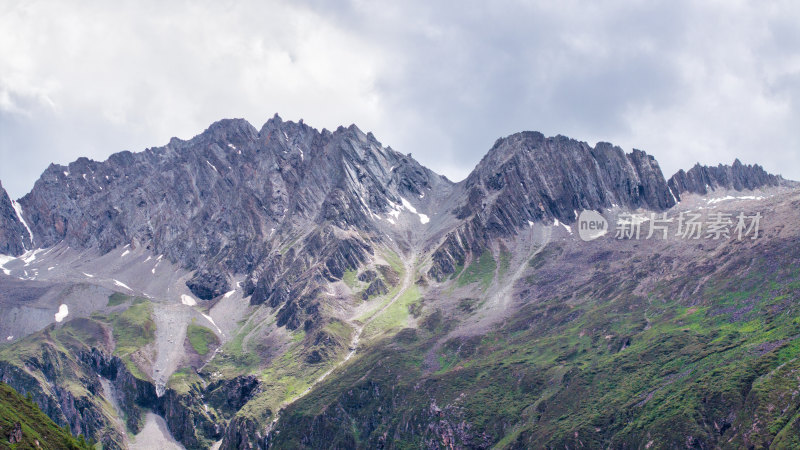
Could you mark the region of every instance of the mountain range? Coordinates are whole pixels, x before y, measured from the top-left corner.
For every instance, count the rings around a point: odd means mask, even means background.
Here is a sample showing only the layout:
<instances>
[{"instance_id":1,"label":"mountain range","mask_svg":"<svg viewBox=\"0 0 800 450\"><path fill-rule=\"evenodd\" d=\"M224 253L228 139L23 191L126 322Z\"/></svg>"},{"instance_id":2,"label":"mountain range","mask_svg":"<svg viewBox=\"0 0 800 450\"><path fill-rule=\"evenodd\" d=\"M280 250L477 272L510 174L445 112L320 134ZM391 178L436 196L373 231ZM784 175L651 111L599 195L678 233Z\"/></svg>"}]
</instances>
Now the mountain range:
<instances>
[{"instance_id":1,"label":"mountain range","mask_svg":"<svg viewBox=\"0 0 800 450\"><path fill-rule=\"evenodd\" d=\"M800 319L795 305L800 281L800 185L752 165L697 166L666 179L655 159L644 152L526 131L499 139L464 181L452 182L352 125L329 132L274 116L258 129L241 119L218 121L194 138L136 152L120 151L101 163L82 157L66 166L50 164L27 195L15 201L0 187L0 335L0 380L32 399L56 424L110 448L147 448L155 444L191 448L474 448L587 447L636 448L792 446L800 441L800 412L796 401ZM589 211L609 223L606 233L590 241L582 239L582 213ZM703 217L705 228L689 238L680 230L687 216ZM642 232L621 239L633 223Z\"/></svg>"}]
</instances>

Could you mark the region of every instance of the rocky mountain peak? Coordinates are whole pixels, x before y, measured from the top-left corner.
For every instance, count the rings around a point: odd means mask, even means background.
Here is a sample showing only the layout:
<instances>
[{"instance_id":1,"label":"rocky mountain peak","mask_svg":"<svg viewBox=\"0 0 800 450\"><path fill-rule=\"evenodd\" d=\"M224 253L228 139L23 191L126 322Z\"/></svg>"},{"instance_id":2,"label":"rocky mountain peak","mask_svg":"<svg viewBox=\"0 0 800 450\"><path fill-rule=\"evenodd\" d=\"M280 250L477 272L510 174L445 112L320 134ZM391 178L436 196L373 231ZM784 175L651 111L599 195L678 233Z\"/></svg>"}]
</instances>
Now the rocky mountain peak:
<instances>
[{"instance_id":1,"label":"rocky mountain peak","mask_svg":"<svg viewBox=\"0 0 800 450\"><path fill-rule=\"evenodd\" d=\"M485 215L489 206L488 215L504 216L510 221L507 226L521 226L531 220L556 219L569 224L576 219L575 210L609 208L614 204L633 208L643 207L660 211L675 205L660 169L654 158L637 149L626 155L621 148L600 141L593 149L588 144L562 136L546 138L539 132L521 132L497 141L492 149L464 182L470 199L458 213L463 217L470 215ZM501 213L492 209L489 203L496 205L515 206L516 214Z\"/></svg>"},{"instance_id":2,"label":"rocky mountain peak","mask_svg":"<svg viewBox=\"0 0 800 450\"><path fill-rule=\"evenodd\" d=\"M458 187L464 191L461 202L453 211L454 215L465 222L446 237L433 256L434 262L428 273L432 277L441 281L463 263L468 252L480 252L495 238L513 235L534 222L551 222L555 220L568 224L575 222L580 211L609 209L615 206L633 209L642 208L659 211L672 207L677 202L672 196L658 164L654 158L639 150L626 154L621 148L601 141L594 147L564 136L546 137L542 133L527 131L499 139L470 175Z\"/></svg>"},{"instance_id":3,"label":"rocky mountain peak","mask_svg":"<svg viewBox=\"0 0 800 450\"><path fill-rule=\"evenodd\" d=\"M236 119L225 119L215 122L208 127L200 136L217 141L221 141L245 143L254 140L258 135L258 130L245 119L238 118Z\"/></svg>"},{"instance_id":4,"label":"rocky mountain peak","mask_svg":"<svg viewBox=\"0 0 800 450\"><path fill-rule=\"evenodd\" d=\"M229 274L243 274L258 279L268 267L279 275L291 268L308 280L336 277L364 258L371 246L360 238L339 238L347 234L321 230L332 227L379 236L375 218L388 212L406 196L419 195L445 181L410 157L383 147L371 133L364 133L355 126L321 132L301 122L284 121L277 115L265 123L259 132L244 119L221 120L189 140L172 139L169 144L135 153L127 151L116 153L101 163L82 157L66 166L51 165L21 202L38 246L47 247L63 242L74 248L97 248L102 254L122 245L141 246L197 273L188 285L199 298L213 298L229 288ZM278 250L288 242L314 246L314 257L295 263Z\"/></svg>"}]
</instances>

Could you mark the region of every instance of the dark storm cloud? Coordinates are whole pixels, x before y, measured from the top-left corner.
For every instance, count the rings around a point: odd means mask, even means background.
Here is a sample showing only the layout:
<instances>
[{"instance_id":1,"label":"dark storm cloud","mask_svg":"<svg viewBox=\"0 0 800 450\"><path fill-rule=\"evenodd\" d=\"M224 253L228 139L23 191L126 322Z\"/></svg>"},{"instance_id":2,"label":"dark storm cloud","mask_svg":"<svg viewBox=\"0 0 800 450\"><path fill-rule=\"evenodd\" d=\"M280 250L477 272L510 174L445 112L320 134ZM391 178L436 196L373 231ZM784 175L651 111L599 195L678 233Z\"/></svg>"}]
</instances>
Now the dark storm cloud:
<instances>
[{"instance_id":1,"label":"dark storm cloud","mask_svg":"<svg viewBox=\"0 0 800 450\"><path fill-rule=\"evenodd\" d=\"M563 134L594 144L598 139L645 150L657 156L667 176L698 161L709 165L740 158L795 179L800 178L800 139L795 131L800 120L800 12L793 2L545 2L312 2L205 3L200 6L136 2L113 7L90 3L10 6L0 20L0 178L15 197L24 194L49 161L65 163L83 154L99 159L124 148L134 150L165 143L173 134L186 139L221 117L245 117L258 127L276 111L291 120L301 119L320 128L352 123L374 132L382 142L457 180L466 175L497 138L520 130L539 130L548 135Z\"/></svg>"}]
</instances>

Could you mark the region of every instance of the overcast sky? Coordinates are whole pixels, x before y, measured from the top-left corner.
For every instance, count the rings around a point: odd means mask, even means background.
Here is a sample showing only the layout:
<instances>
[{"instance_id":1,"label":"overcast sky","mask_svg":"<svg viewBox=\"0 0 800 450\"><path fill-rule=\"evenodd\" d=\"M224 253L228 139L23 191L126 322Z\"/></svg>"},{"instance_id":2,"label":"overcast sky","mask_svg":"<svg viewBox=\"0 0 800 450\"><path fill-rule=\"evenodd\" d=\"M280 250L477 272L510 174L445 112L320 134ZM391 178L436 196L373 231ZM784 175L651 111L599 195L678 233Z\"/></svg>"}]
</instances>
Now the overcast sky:
<instances>
[{"instance_id":1,"label":"overcast sky","mask_svg":"<svg viewBox=\"0 0 800 450\"><path fill-rule=\"evenodd\" d=\"M220 118L244 117L258 128L277 111L285 120L300 120L321 129L354 123L398 151L411 154L427 166L457 181L466 176L497 138L525 129L565 135L590 143L609 141L628 151L636 147L656 156L666 176L696 163L730 163L737 157L793 179L800 178L800 1L675 1L431 2L323 1L93 2L0 0L0 179L14 199L25 194L50 162L65 164L83 155L102 161L114 152L163 145L173 136L187 140Z\"/></svg>"}]
</instances>

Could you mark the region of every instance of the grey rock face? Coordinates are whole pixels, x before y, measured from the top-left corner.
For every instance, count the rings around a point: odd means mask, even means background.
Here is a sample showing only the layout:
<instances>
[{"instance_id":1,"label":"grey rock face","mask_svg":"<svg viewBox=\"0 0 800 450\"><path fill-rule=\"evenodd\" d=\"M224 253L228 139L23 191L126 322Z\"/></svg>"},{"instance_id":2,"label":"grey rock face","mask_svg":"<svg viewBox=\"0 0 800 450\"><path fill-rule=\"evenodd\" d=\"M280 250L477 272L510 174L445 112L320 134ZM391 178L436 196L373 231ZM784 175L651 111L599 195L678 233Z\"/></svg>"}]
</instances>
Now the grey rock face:
<instances>
[{"instance_id":1,"label":"grey rock face","mask_svg":"<svg viewBox=\"0 0 800 450\"><path fill-rule=\"evenodd\" d=\"M662 173L654 158L637 149L627 155L619 148L607 143L600 143L593 148L584 143L561 136L546 138L540 133L524 131L499 140L465 181L465 189L468 193L468 199L460 208L459 215L463 217L478 216L493 228L505 230L526 225L528 220L555 219L565 223L575 222L574 210L608 208L614 204L634 208L641 207L662 210L674 205Z\"/></svg>"},{"instance_id":2,"label":"grey rock face","mask_svg":"<svg viewBox=\"0 0 800 450\"><path fill-rule=\"evenodd\" d=\"M101 163L81 158L66 167L51 165L36 183L34 189L20 201L28 215L38 245L46 247L63 240L77 247L97 247L105 251L124 244L144 245L191 269L219 264L227 270L246 272L254 267L264 254L264 243L304 221L315 223L330 221L343 228L356 225L363 226L369 209L376 212L386 211L389 201L397 201L397 191L419 191L435 175L412 160L380 145L371 134L365 135L354 126L320 132L306 125L283 121L276 115L259 131L243 120L222 120L188 142L173 138L167 146L149 149L140 153L120 152Z\"/></svg>"},{"instance_id":3,"label":"grey rock face","mask_svg":"<svg viewBox=\"0 0 800 450\"><path fill-rule=\"evenodd\" d=\"M377 279L368 285L369 286L363 291L361 295L363 300L367 300L372 297L388 293L388 288L385 284L382 279Z\"/></svg>"},{"instance_id":4,"label":"grey rock face","mask_svg":"<svg viewBox=\"0 0 800 450\"><path fill-rule=\"evenodd\" d=\"M198 271L186 284L187 286L194 295L203 300L210 300L229 291L231 287L228 277L222 271Z\"/></svg>"},{"instance_id":5,"label":"grey rock face","mask_svg":"<svg viewBox=\"0 0 800 450\"><path fill-rule=\"evenodd\" d=\"M367 282L367 283L371 282L377 278L377 274L375 271L371 270L366 270L358 275L358 280L363 282Z\"/></svg>"},{"instance_id":6,"label":"grey rock face","mask_svg":"<svg viewBox=\"0 0 800 450\"><path fill-rule=\"evenodd\" d=\"M777 186L784 182L782 177L767 173L760 165L744 165L737 158L732 165L720 165L716 167L696 165L688 171L680 170L670 178L668 184L674 195L678 198L684 193L694 193L704 195L711 191L718 189L732 189L737 191L750 190L766 186Z\"/></svg>"},{"instance_id":7,"label":"grey rock face","mask_svg":"<svg viewBox=\"0 0 800 450\"><path fill-rule=\"evenodd\" d=\"M168 145L135 153L121 151L102 163L81 158L67 166L51 165L21 202L38 246L45 247L64 241L72 248L98 248L102 253L123 245L146 248L198 273L187 284L198 298L213 298L230 289L229 274L248 275L246 287L254 305L266 301L273 307L281 307L279 323L295 328L311 320L319 284L339 279L346 270L355 269L372 253L369 236L382 239L372 216L385 213L404 196L416 195L448 182L408 157L381 145L370 133L364 134L356 126L319 131L301 123L285 122L276 115L258 131L244 120L224 120L211 125L206 131L186 142L173 138Z\"/></svg>"},{"instance_id":8,"label":"grey rock face","mask_svg":"<svg viewBox=\"0 0 800 450\"><path fill-rule=\"evenodd\" d=\"M632 208L663 210L676 204L655 158L639 150L626 154L619 148L607 143L599 143L593 148L584 143L561 136L546 138L537 132L522 132L499 140L462 185L465 195L463 203L454 210L455 215L466 222L447 236L443 243L433 256L434 263L428 274L439 281L453 272L456 266L463 263L466 253L480 249L492 238L511 235L530 222L555 219L568 224L577 220L576 211L610 208L614 205Z\"/></svg>"},{"instance_id":9,"label":"grey rock face","mask_svg":"<svg viewBox=\"0 0 800 450\"><path fill-rule=\"evenodd\" d=\"M25 252L26 249L32 248L31 237L19 217L9 196L0 183L0 254L18 256Z\"/></svg>"}]
</instances>

